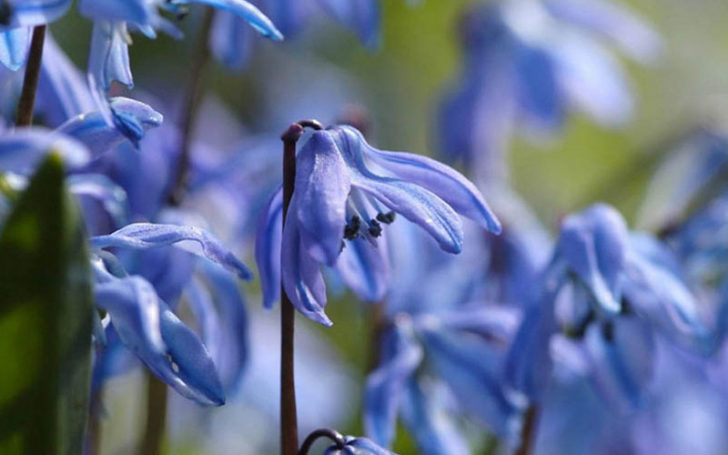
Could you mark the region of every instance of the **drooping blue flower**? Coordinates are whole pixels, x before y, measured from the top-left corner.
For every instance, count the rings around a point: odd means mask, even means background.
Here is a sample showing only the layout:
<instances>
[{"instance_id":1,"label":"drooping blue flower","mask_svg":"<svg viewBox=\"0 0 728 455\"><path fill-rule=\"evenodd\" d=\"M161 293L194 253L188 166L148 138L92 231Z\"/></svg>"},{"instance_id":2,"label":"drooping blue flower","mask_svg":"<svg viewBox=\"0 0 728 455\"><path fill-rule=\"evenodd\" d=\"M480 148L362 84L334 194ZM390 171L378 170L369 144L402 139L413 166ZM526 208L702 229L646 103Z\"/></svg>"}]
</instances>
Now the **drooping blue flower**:
<instances>
[{"instance_id":1,"label":"drooping blue flower","mask_svg":"<svg viewBox=\"0 0 728 455\"><path fill-rule=\"evenodd\" d=\"M429 158L412 154L382 151L369 146L358 131L348 126L336 126L313 134L298 154L295 190L289 209L290 216L281 235L280 225L276 220L281 199L276 194L263 212L256 243L256 260L259 265L263 287L269 293L263 300L269 303L275 300L274 289L280 275L287 294L296 308L309 318L325 325L332 324L324 312L326 293L320 265L336 266L344 241L368 243L364 248L377 248L384 226L394 221L395 214L400 215L424 229L447 252L458 253L462 250L463 230L459 214L472 219L495 234L500 231L500 225L475 187L456 171ZM277 235L281 236L281 265L277 265L278 253L273 241Z\"/></svg>"},{"instance_id":2,"label":"drooping blue flower","mask_svg":"<svg viewBox=\"0 0 728 455\"><path fill-rule=\"evenodd\" d=\"M549 341L558 330L577 340L581 340L586 356L593 365L593 381L614 400L637 406L642 400L645 387L648 383L653 359L654 336L658 335L700 354L709 354L719 347L720 325L705 318L699 310L699 304L673 252L658 240L645 234L629 234L623 219L613 208L599 204L575 215L571 215L564 220L558 244L542 281L542 294L527 310L523 323L512 346L506 370L509 384L537 401L547 385L551 366Z\"/></svg>"},{"instance_id":3,"label":"drooping blue flower","mask_svg":"<svg viewBox=\"0 0 728 455\"><path fill-rule=\"evenodd\" d=\"M599 0L584 1L552 0L541 2L501 0L475 7L468 13L461 32L465 51L465 63L462 73L442 102L438 122L442 152L452 159L475 165L480 178L489 179L502 178L506 169L502 155L512 134L517 131L536 139L560 129L569 110L575 108L584 111L602 125L615 126L623 124L633 112L633 102L626 78L617 61L602 42L614 44L623 49L628 55L641 61L647 61L659 52L660 42L655 32L626 10L610 2Z\"/></svg>"}]
</instances>

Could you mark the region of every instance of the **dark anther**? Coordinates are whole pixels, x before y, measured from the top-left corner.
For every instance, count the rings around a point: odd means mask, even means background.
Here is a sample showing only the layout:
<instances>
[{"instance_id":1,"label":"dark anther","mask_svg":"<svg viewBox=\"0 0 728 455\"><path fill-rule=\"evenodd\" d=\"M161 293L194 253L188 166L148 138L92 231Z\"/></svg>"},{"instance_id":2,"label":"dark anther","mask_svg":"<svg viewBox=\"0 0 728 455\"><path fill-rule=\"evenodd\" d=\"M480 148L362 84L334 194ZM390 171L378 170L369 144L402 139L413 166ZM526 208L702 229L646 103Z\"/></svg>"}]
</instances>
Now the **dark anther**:
<instances>
[{"instance_id":1,"label":"dark anther","mask_svg":"<svg viewBox=\"0 0 728 455\"><path fill-rule=\"evenodd\" d=\"M390 224L394 221L396 217L396 213L392 211L385 213L378 213L376 217L377 220L386 224Z\"/></svg>"},{"instance_id":2,"label":"dark anther","mask_svg":"<svg viewBox=\"0 0 728 455\"><path fill-rule=\"evenodd\" d=\"M369 234L376 238L380 236L382 232L382 228L379 222L375 220L371 220L369 224L369 226L368 230Z\"/></svg>"},{"instance_id":3,"label":"dark anther","mask_svg":"<svg viewBox=\"0 0 728 455\"><path fill-rule=\"evenodd\" d=\"M5 0L0 0L0 25L9 25L13 12L12 6Z\"/></svg>"},{"instance_id":4,"label":"dark anther","mask_svg":"<svg viewBox=\"0 0 728 455\"><path fill-rule=\"evenodd\" d=\"M614 326L612 322L608 321L603 323L601 327L603 336L604 337L606 341L610 342L610 343L614 341Z\"/></svg>"},{"instance_id":5,"label":"dark anther","mask_svg":"<svg viewBox=\"0 0 728 455\"><path fill-rule=\"evenodd\" d=\"M350 220L345 227L344 232L344 238L348 240L352 240L357 238L359 234L360 224L360 218L355 215Z\"/></svg>"},{"instance_id":6,"label":"dark anther","mask_svg":"<svg viewBox=\"0 0 728 455\"><path fill-rule=\"evenodd\" d=\"M621 303L621 305L620 314L623 315L628 316L633 314L634 312L631 304L628 299L623 299Z\"/></svg>"}]
</instances>

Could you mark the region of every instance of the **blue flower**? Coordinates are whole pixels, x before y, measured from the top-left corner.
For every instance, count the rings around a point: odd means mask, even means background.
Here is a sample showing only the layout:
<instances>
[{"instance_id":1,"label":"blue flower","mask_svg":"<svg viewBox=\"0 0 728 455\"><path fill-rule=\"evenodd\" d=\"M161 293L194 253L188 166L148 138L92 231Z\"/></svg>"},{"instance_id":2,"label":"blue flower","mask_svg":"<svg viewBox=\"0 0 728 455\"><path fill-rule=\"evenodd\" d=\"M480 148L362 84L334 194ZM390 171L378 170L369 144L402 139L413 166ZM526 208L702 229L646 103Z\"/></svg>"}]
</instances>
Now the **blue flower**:
<instances>
[{"instance_id":1,"label":"blue flower","mask_svg":"<svg viewBox=\"0 0 728 455\"><path fill-rule=\"evenodd\" d=\"M625 222L613 208L599 204L580 213L568 216L563 223L560 236L551 261L542 279L542 293L526 310L523 323L512 345L506 370L509 384L537 401L548 381L551 363L548 347L550 337L560 330L570 337L583 341L583 348L594 367L593 380L615 400L625 398L630 405L640 404L649 378L653 359L654 336L658 334L697 353L710 354L719 346L720 323L711 329L698 309L698 302L673 252L658 240L646 234L629 234Z\"/></svg>"},{"instance_id":2,"label":"blue flower","mask_svg":"<svg viewBox=\"0 0 728 455\"><path fill-rule=\"evenodd\" d=\"M325 325L332 324L324 312L326 294L320 265L334 266L347 242L363 242L362 248L378 248L378 239L397 214L420 226L447 252L458 253L462 250L463 230L459 214L472 219L492 232L500 232L500 225L475 187L456 171L429 158L407 153L381 151L369 146L358 131L349 126L338 126L314 133L298 153L295 189L289 210L290 215L282 233L279 222L281 198L276 193L262 215L256 243L256 256L264 291L264 302L270 305L277 297L275 289L280 275L287 294L296 308L309 318ZM283 267L278 264L280 250ZM281 235L280 244L275 240Z\"/></svg>"},{"instance_id":3,"label":"blue flower","mask_svg":"<svg viewBox=\"0 0 728 455\"><path fill-rule=\"evenodd\" d=\"M499 1L477 7L468 13L462 31L465 54L465 67L454 87L445 97L440 108L441 151L452 158L476 165L483 177L498 178L506 171L502 156L511 135L516 131L525 132L527 137L538 138L560 129L570 108L575 107L586 112L602 124L610 126L622 125L632 112L632 97L622 69L601 41L615 44L636 60L647 61L658 53L660 45L658 35L629 12L607 1L550 0L545 2Z\"/></svg>"}]
</instances>

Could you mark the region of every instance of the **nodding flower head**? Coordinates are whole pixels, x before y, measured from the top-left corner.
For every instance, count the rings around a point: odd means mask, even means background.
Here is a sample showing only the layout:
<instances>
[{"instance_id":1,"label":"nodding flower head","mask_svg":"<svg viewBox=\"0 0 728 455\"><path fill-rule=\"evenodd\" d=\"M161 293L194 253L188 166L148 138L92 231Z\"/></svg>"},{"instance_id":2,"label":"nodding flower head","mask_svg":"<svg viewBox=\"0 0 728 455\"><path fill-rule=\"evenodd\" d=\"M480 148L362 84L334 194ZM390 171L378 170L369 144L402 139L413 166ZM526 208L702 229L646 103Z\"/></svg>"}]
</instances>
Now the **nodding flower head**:
<instances>
[{"instance_id":1,"label":"nodding flower head","mask_svg":"<svg viewBox=\"0 0 728 455\"><path fill-rule=\"evenodd\" d=\"M334 266L347 243L356 242L369 248L379 248L379 239L398 215L420 226L447 252L458 253L462 250L463 234L461 215L472 219L493 233L500 233L500 224L474 185L455 170L429 158L409 153L382 151L371 147L357 130L349 126L335 126L314 133L298 153L295 187L281 241L282 257L277 253L275 236L279 233L280 206L283 199L278 195L271 200L259 227L256 255L264 284L264 299L268 305L276 299L278 256L283 260L282 279L288 296L297 308L311 318L327 325L331 323L323 312L326 295L318 265Z\"/></svg>"}]
</instances>

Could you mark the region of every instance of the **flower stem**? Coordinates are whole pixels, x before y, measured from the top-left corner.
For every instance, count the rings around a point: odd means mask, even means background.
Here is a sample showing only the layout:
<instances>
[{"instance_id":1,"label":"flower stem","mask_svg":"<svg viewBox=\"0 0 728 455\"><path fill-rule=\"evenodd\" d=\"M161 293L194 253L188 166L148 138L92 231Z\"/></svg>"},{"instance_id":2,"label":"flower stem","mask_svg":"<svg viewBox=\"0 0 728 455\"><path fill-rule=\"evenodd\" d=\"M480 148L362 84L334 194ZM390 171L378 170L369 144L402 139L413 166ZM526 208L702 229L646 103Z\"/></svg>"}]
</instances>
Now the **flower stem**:
<instances>
[{"instance_id":1,"label":"flower stem","mask_svg":"<svg viewBox=\"0 0 728 455\"><path fill-rule=\"evenodd\" d=\"M524 428L522 433L520 446L514 455L529 455L531 452L534 445L537 432L539 413L538 405L531 404L527 410L525 416Z\"/></svg>"},{"instance_id":2,"label":"flower stem","mask_svg":"<svg viewBox=\"0 0 728 455\"><path fill-rule=\"evenodd\" d=\"M202 91L203 76L210 60L209 39L213 21L214 11L212 7L205 7L204 14L195 49L191 59L190 74L184 94L179 122L179 127L181 136L180 143L180 153L176 171L169 192L168 203L177 206L181 203L186 189L191 157L192 134L199 107Z\"/></svg>"},{"instance_id":3,"label":"flower stem","mask_svg":"<svg viewBox=\"0 0 728 455\"><path fill-rule=\"evenodd\" d=\"M280 394L280 431L281 455L295 455L298 451L298 435L294 367L294 336L295 310L281 283L281 341ZM296 145L304 131L305 126L315 129L323 129L317 121L305 120L293 124L282 134L283 148L283 225L285 226L289 205L294 191L296 171ZM282 268L286 264L281 264Z\"/></svg>"},{"instance_id":4,"label":"flower stem","mask_svg":"<svg viewBox=\"0 0 728 455\"><path fill-rule=\"evenodd\" d=\"M146 415L145 431L139 452L140 455L160 455L166 427L166 421L168 394L168 389L167 384L163 382L150 373L147 373L147 392Z\"/></svg>"},{"instance_id":5,"label":"flower stem","mask_svg":"<svg viewBox=\"0 0 728 455\"><path fill-rule=\"evenodd\" d=\"M324 437L329 439L336 444L337 448L340 450L344 449L346 444L342 435L336 431L331 429L318 429L313 432L306 438L297 455L307 455L310 449L318 438Z\"/></svg>"},{"instance_id":6,"label":"flower stem","mask_svg":"<svg viewBox=\"0 0 728 455\"><path fill-rule=\"evenodd\" d=\"M35 100L38 86L39 75L41 68L46 29L46 25L40 25L33 29L32 39L25 71L23 85L17 111L16 120L16 126L22 127L31 125L34 113Z\"/></svg>"}]
</instances>

